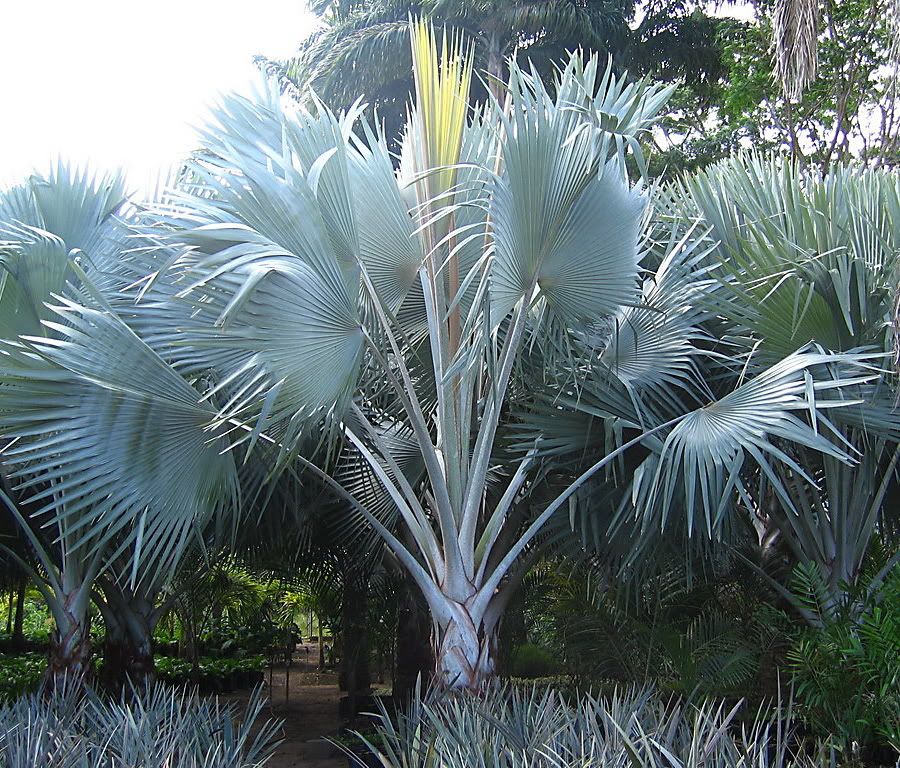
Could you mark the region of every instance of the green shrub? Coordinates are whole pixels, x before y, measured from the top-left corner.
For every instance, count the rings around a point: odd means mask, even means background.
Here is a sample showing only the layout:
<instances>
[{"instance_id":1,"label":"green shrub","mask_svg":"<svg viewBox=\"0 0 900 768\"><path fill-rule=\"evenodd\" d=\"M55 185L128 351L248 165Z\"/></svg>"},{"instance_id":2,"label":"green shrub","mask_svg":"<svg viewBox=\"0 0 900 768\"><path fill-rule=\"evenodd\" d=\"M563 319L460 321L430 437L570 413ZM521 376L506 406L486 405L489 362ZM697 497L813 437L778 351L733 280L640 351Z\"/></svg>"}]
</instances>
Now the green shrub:
<instances>
[{"instance_id":1,"label":"green shrub","mask_svg":"<svg viewBox=\"0 0 900 768\"><path fill-rule=\"evenodd\" d=\"M35 690L39 685L48 661L44 655L35 653L29 653L20 655L10 655L0 654L0 703L12 700L24 694Z\"/></svg>"},{"instance_id":2,"label":"green shrub","mask_svg":"<svg viewBox=\"0 0 900 768\"><path fill-rule=\"evenodd\" d=\"M155 657L156 676L161 680L172 683L189 682L192 666L191 662L182 658L164 657Z\"/></svg>"},{"instance_id":3,"label":"green shrub","mask_svg":"<svg viewBox=\"0 0 900 768\"><path fill-rule=\"evenodd\" d=\"M545 678L555 676L561 672L561 665L548 649L534 644L527 643L517 647L513 652L510 662L510 671L513 677L528 679Z\"/></svg>"},{"instance_id":4,"label":"green shrub","mask_svg":"<svg viewBox=\"0 0 900 768\"><path fill-rule=\"evenodd\" d=\"M204 689L217 691L253 685L260 681L267 662L264 656L249 656L244 659L201 657L199 661L199 683ZM157 679L172 684L182 684L191 682L193 669L192 662L184 659L164 656L155 658Z\"/></svg>"},{"instance_id":5,"label":"green shrub","mask_svg":"<svg viewBox=\"0 0 900 768\"><path fill-rule=\"evenodd\" d=\"M866 747L890 747L900 756L900 564L875 589L866 578L855 588L846 587L843 597L837 601L827 599L822 577L816 567L798 567L794 583L795 591L817 625L805 627L797 632L788 659L796 691L799 710L812 731L820 735L833 734L845 751L852 751L854 743Z\"/></svg>"},{"instance_id":6,"label":"green shrub","mask_svg":"<svg viewBox=\"0 0 900 768\"><path fill-rule=\"evenodd\" d=\"M61 686L51 694L43 692L24 697L0 709L0 765L18 768L230 768L259 768L274 751L279 724L271 722L256 725L265 702L257 689L244 711L239 713L233 705L222 705L217 701L200 698L182 689L157 685L143 692L131 692L120 700L106 698L73 684Z\"/></svg>"}]
</instances>

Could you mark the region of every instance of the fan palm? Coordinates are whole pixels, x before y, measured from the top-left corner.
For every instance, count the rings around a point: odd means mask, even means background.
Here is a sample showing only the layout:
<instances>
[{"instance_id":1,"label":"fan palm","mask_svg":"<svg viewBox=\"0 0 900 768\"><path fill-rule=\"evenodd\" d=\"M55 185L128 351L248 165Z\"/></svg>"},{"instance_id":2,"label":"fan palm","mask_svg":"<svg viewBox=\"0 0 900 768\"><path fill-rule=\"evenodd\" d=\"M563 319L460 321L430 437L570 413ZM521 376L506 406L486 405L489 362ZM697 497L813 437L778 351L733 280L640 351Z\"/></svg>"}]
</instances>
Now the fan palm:
<instances>
[{"instance_id":1,"label":"fan palm","mask_svg":"<svg viewBox=\"0 0 900 768\"><path fill-rule=\"evenodd\" d=\"M733 338L755 351L751 366L768 365L810 341L837 352L866 348L883 353L886 366L896 349L897 281L900 268L900 237L896 225L900 211L900 183L894 173L839 167L823 175L813 172L802 173L792 164L745 155L725 161L683 182L672 194L683 215L700 215L713 229L717 259L728 274L729 290L714 307ZM798 561L816 565L826 577L830 599L837 600L847 586L855 583L873 536L894 536L896 509L890 499L896 497L900 434L895 373L858 392L864 404L834 413L836 436L857 459L851 464L795 447L793 455L802 472L783 464L777 471L781 482L768 488L764 481L744 501L765 527L778 530ZM811 485L802 475L815 479Z\"/></svg>"},{"instance_id":2,"label":"fan palm","mask_svg":"<svg viewBox=\"0 0 900 768\"><path fill-rule=\"evenodd\" d=\"M617 347L636 355L614 363L627 377L640 373L632 330L643 337L643 350L671 355L692 336L714 353L692 357L695 375L717 393L744 379L757 377L793 353L810 345L838 353L864 349L880 354L885 367L895 353L897 262L900 246L894 221L900 212L897 176L874 170L836 168L826 174L803 172L790 163L748 155L731 158L664 189L655 197L657 238L690 237L697 227L709 228L710 249L702 258L704 274L712 280L695 303L696 313L679 316L670 300L676 295L677 272L668 267L644 295L647 309L630 310L633 326L618 338ZM721 455L739 458L733 470L734 491L717 510L676 498L674 507L660 504L655 488L666 443L646 444L646 453L627 456L618 472L598 479L576 497L572 519L591 549L617 561L628 576L643 579L665 550L704 547L704 537L690 537L692 526L702 525L765 568L773 586L790 599L780 567L781 556L816 566L825 576L830 601L837 601L856 581L874 537L896 549L898 432L896 373L891 373L843 393L859 401L832 413L826 429L854 460L847 460L795 444L775 441L789 461L744 463L731 449ZM556 413L547 413L542 430L562 459L566 448L578 460L605 444L604 430ZM572 399L573 406L596 421L595 414L631 407L616 389L588 381ZM669 390L653 404L663 419L676 417L682 406L669 396L678 379L668 378ZM794 600L800 613L813 618ZM668 360L686 362L677 354Z\"/></svg>"},{"instance_id":3,"label":"fan palm","mask_svg":"<svg viewBox=\"0 0 900 768\"><path fill-rule=\"evenodd\" d=\"M427 26L417 24L412 35L417 97L396 175L383 137L357 121L357 112L336 116L320 102L295 112L273 95L256 100L228 99L193 168L194 182L171 207L156 211L151 229L171 248L151 271L158 292L154 346L186 375L206 376L212 383L205 400L218 404L214 425L247 450L262 442L279 447L281 467L297 462L340 496L374 527L414 578L433 613L438 676L448 685L477 688L494 670L494 634L510 592L545 523L590 479L635 445L657 448L655 465L644 471L635 498L665 516L678 498L705 512L706 532L713 533L743 465L794 466L775 439L846 460L845 450L825 438L825 409L846 404L838 393L874 376L859 357L802 349L732 384L715 400L694 376L705 259L711 246L700 230L650 246L644 202L624 178L624 156L633 149L642 168L637 136L650 125L670 92L643 82L626 84L576 54L560 72L554 97L539 79L510 64L509 110L495 103L468 113L471 65L454 39L440 44ZM598 415L613 427L611 446L536 510L523 502L552 465L552 452L535 431L535 372L558 391L550 415L567 411L586 382L615 389L619 400ZM377 487L370 496L300 454L313 426L323 424L344 440L346 454ZM641 306L639 263L644 250L657 247L663 254ZM386 498L409 533L409 547L385 525L371 499ZM404 461L403 441L414 444L421 463ZM661 420L659 401L675 413Z\"/></svg>"},{"instance_id":4,"label":"fan palm","mask_svg":"<svg viewBox=\"0 0 900 768\"><path fill-rule=\"evenodd\" d=\"M651 530L684 510L689 531L718 536L734 498L748 495L743 478L753 466L782 497L787 494L780 470L800 472L792 449L849 462L847 447L831 439L833 409L852 411L860 388L881 375L865 354L836 354L803 345L742 371L724 364L713 388L698 375L709 353L708 303L728 293L711 278L709 258L716 245L704 228L678 214L656 221L623 170L629 152L644 169L638 136L652 126L671 89L624 81L575 54L561 70L552 92L538 77L511 63L506 110L497 101L469 110L470 63L457 39L438 41L427 25L415 24L412 37L416 97L396 174L385 137L359 121L359 111L336 115L320 102L297 110L273 91L254 99L228 97L175 195L142 217L139 242L93 281L82 275L55 311L54 336L9 342L3 382L3 433L19 441L6 455L51 490L37 494L56 525L92 536L72 543L79 553L131 549L131 579L137 583L176 561L192 525L232 506L236 455L273 457L272 474L301 467L340 497L379 534L421 590L432 614L437 674L446 686L479 687L494 671L496 626L548 520L570 510L580 490L626 455L645 455L628 496ZM573 480L553 473L557 458L584 446L583 436L561 436L554 426L590 406L606 439ZM387 524L393 515L404 525L404 537Z\"/></svg>"},{"instance_id":5,"label":"fan palm","mask_svg":"<svg viewBox=\"0 0 900 768\"><path fill-rule=\"evenodd\" d=\"M112 290L122 254L131 247L117 213L126 205L120 177L94 178L61 165L48 178L34 177L25 185L9 190L0 201L0 260L3 266L0 300L0 428L6 440L2 459L16 499L7 499L41 565L34 575L56 623L50 656L50 676L78 674L89 665L88 609L97 577L110 572L135 589L166 581L196 529L233 506L237 490L234 461L208 426L213 409L198 402L199 394L130 329L103 296ZM117 570L111 567L124 558L128 566Z\"/></svg>"}]
</instances>

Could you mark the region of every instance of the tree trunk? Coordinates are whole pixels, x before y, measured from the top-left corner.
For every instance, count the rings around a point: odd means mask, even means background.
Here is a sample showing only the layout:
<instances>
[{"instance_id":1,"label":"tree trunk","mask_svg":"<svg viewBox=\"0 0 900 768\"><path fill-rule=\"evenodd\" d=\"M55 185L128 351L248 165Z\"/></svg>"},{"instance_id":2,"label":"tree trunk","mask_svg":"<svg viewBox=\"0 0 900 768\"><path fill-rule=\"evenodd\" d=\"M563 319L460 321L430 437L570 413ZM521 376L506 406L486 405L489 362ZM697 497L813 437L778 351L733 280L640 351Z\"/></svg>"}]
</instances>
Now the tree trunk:
<instances>
[{"instance_id":1,"label":"tree trunk","mask_svg":"<svg viewBox=\"0 0 900 768\"><path fill-rule=\"evenodd\" d=\"M87 610L81 611L73 610L70 604L78 601L66 600L63 606L61 615L56 617L57 626L51 636L48 658L48 666L45 675L47 685L52 689L66 684L71 685L73 681L83 680L90 673L91 661L91 643Z\"/></svg>"},{"instance_id":2,"label":"tree trunk","mask_svg":"<svg viewBox=\"0 0 900 768\"><path fill-rule=\"evenodd\" d=\"M436 684L446 688L480 691L497 675L498 641L498 627L510 600L518 587L523 568L517 576L509 578L488 595L483 589L462 600L451 594L433 591L426 594L435 627L435 666Z\"/></svg>"},{"instance_id":3,"label":"tree trunk","mask_svg":"<svg viewBox=\"0 0 900 768\"><path fill-rule=\"evenodd\" d=\"M497 660L498 669L501 674L509 674L514 651L518 646L527 641L527 636L523 598L521 592L517 592L512 599L500 622L497 635Z\"/></svg>"},{"instance_id":4,"label":"tree trunk","mask_svg":"<svg viewBox=\"0 0 900 768\"><path fill-rule=\"evenodd\" d=\"M108 629L103 648L104 661L100 677L104 687L111 692L119 692L131 685L141 690L155 679L155 667L150 637L136 638L129 632L117 631L111 633Z\"/></svg>"},{"instance_id":5,"label":"tree trunk","mask_svg":"<svg viewBox=\"0 0 900 768\"><path fill-rule=\"evenodd\" d=\"M396 701L403 702L409 700L415 690L417 680L421 677L427 686L434 669L434 655L431 641L432 623L418 587L410 576L404 575L399 601L396 635L396 664L393 683L393 693Z\"/></svg>"},{"instance_id":6,"label":"tree trunk","mask_svg":"<svg viewBox=\"0 0 900 768\"><path fill-rule=\"evenodd\" d=\"M490 92L498 102L502 105L501 97L503 92L503 59L501 54L499 40L496 33L491 33L489 40L489 45L487 63L488 85Z\"/></svg>"},{"instance_id":7,"label":"tree trunk","mask_svg":"<svg viewBox=\"0 0 900 768\"><path fill-rule=\"evenodd\" d=\"M370 682L368 635L367 629L368 585L365 580L349 579L345 585L342 603L342 649L339 682L340 690L348 692L352 695L369 688Z\"/></svg>"},{"instance_id":8,"label":"tree trunk","mask_svg":"<svg viewBox=\"0 0 900 768\"><path fill-rule=\"evenodd\" d=\"M152 683L155 678L155 666L152 648L152 607L150 613L142 611L139 607L120 612L115 622L106 621L107 630L103 648L104 663L101 674L101 682L110 692L118 692L131 685L141 688Z\"/></svg>"},{"instance_id":9,"label":"tree trunk","mask_svg":"<svg viewBox=\"0 0 900 768\"><path fill-rule=\"evenodd\" d=\"M497 647L496 624L479 621L471 616L465 606L456 603L453 618L444 626L438 628L435 657L435 671L438 682L444 687L455 689L481 690L495 676Z\"/></svg>"},{"instance_id":10,"label":"tree trunk","mask_svg":"<svg viewBox=\"0 0 900 768\"><path fill-rule=\"evenodd\" d=\"M24 626L24 606L27 588L27 578L23 577L20 581L17 589L15 611L11 640L11 648L14 653L21 653L25 649Z\"/></svg>"},{"instance_id":11,"label":"tree trunk","mask_svg":"<svg viewBox=\"0 0 900 768\"><path fill-rule=\"evenodd\" d=\"M132 686L141 689L155 680L155 667L152 648L152 634L162 613L155 608L157 591L135 593L121 588L116 582L106 581L103 585L104 600L95 600L103 615L106 631L103 648L104 662L100 677L103 685L110 692L117 693Z\"/></svg>"}]
</instances>

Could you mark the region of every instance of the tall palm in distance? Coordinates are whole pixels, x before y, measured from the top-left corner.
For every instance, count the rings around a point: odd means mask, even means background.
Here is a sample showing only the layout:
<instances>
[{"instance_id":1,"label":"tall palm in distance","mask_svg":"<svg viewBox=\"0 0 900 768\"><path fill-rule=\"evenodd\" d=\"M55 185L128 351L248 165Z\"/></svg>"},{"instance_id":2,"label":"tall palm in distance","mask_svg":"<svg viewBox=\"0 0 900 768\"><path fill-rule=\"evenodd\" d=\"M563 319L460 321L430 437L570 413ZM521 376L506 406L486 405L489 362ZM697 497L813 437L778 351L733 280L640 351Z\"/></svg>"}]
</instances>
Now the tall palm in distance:
<instances>
[{"instance_id":1,"label":"tall palm in distance","mask_svg":"<svg viewBox=\"0 0 900 768\"><path fill-rule=\"evenodd\" d=\"M618 74L648 75L667 81L684 80L700 100L724 73L716 32L716 20L705 14L703 5L686 0L670 0L640 8L640 22L635 21L640 2L629 0L314 0L309 7L321 18L323 26L300 44L297 55L281 62L261 58L257 62L303 96L312 91L334 109L349 108L361 95L385 123L387 137L398 136L406 118L406 106L414 91L407 25L410 16L426 16L436 25L462 33L470 47L474 71L480 75L472 84L472 102L483 101L485 85L499 95L508 74L508 59L517 57L535 67L545 82L552 83L554 68L575 48L611 59Z\"/></svg>"}]
</instances>

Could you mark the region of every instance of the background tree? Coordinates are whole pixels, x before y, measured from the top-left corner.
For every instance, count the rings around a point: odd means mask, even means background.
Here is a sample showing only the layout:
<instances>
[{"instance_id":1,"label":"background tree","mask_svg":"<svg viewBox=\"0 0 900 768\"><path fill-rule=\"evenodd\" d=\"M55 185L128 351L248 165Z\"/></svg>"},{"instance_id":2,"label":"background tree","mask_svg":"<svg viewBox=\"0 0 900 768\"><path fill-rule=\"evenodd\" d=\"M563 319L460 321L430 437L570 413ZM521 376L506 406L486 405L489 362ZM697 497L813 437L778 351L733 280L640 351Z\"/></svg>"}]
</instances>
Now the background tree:
<instances>
[{"instance_id":1,"label":"background tree","mask_svg":"<svg viewBox=\"0 0 900 768\"><path fill-rule=\"evenodd\" d=\"M895 164L897 157L900 113L898 107L897 25L893 15L893 0L865 0L821 4L815 29L816 75L800 89L794 89L790 97L784 95L771 54L774 18L778 17L772 2L761 0L752 4L753 20L720 19L715 34L721 49L724 75L714 83L708 101L678 103L665 127L667 140L675 145L656 159L655 169L699 168L740 149L768 150L825 167L854 158L878 166Z\"/></svg>"},{"instance_id":2,"label":"background tree","mask_svg":"<svg viewBox=\"0 0 900 768\"><path fill-rule=\"evenodd\" d=\"M706 13L706 5L690 0L661 0L642 4L634 0L464 0L361 0L317 0L310 7L321 19L322 27L301 43L296 57L281 62L261 59L257 62L303 98L311 90L335 109L347 108L363 95L385 125L388 138L399 136L406 119L406 106L414 91L407 25L410 16L426 16L436 25L464 34L476 72L482 75L473 82L472 101L484 100L482 81L499 94L508 75L507 59L517 59L527 67L534 66L547 84L553 82L554 68L575 48L612 60L617 75L648 76L667 82L683 81L686 101L700 109L724 73L717 35L717 20Z\"/></svg>"},{"instance_id":3,"label":"background tree","mask_svg":"<svg viewBox=\"0 0 900 768\"><path fill-rule=\"evenodd\" d=\"M32 561L26 541L20 530L18 522L10 509L4 503L0 509L0 590L8 594L7 619L5 631L9 638L9 650L14 653L21 652L25 649L24 622L25 601L31 572L21 564Z\"/></svg>"}]
</instances>

